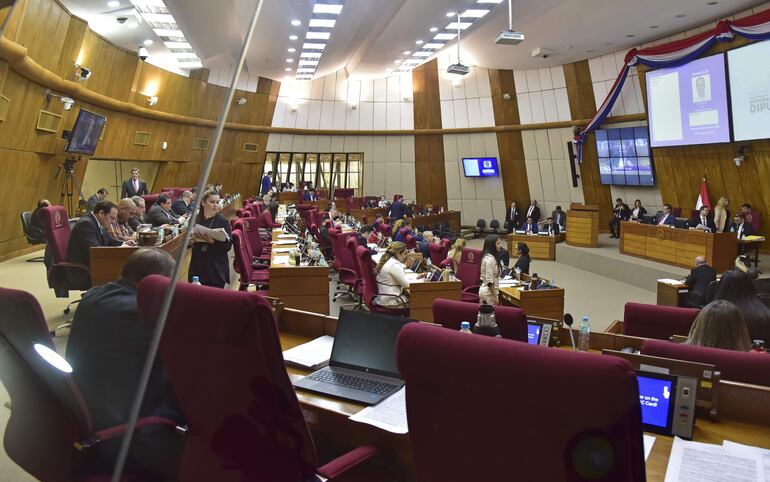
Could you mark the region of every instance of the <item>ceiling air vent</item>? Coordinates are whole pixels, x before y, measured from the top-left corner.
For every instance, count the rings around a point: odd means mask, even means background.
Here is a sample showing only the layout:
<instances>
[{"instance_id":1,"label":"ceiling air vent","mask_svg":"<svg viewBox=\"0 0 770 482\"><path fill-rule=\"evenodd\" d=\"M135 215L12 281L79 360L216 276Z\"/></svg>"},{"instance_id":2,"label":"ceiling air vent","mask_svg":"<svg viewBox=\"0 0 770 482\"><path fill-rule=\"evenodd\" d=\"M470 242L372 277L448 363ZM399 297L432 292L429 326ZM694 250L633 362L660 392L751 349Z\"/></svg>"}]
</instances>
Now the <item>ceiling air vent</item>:
<instances>
[{"instance_id":1,"label":"ceiling air vent","mask_svg":"<svg viewBox=\"0 0 770 482\"><path fill-rule=\"evenodd\" d=\"M4 122L6 119L10 104L10 99L2 95L0 95L0 122Z\"/></svg>"},{"instance_id":2,"label":"ceiling air vent","mask_svg":"<svg viewBox=\"0 0 770 482\"><path fill-rule=\"evenodd\" d=\"M38 119L36 129L46 132L57 133L62 117L62 115L44 110L40 110Z\"/></svg>"},{"instance_id":3,"label":"ceiling air vent","mask_svg":"<svg viewBox=\"0 0 770 482\"><path fill-rule=\"evenodd\" d=\"M258 152L258 144L254 143L245 143L243 149L244 152L250 152L254 153Z\"/></svg>"},{"instance_id":4,"label":"ceiling air vent","mask_svg":"<svg viewBox=\"0 0 770 482\"><path fill-rule=\"evenodd\" d=\"M207 150L209 147L209 139L205 138L195 138L192 145L192 149L197 150Z\"/></svg>"},{"instance_id":5,"label":"ceiling air vent","mask_svg":"<svg viewBox=\"0 0 770 482\"><path fill-rule=\"evenodd\" d=\"M134 136L133 143L134 145L147 146L150 144L151 137L151 133L147 132L141 132L137 131Z\"/></svg>"}]
</instances>

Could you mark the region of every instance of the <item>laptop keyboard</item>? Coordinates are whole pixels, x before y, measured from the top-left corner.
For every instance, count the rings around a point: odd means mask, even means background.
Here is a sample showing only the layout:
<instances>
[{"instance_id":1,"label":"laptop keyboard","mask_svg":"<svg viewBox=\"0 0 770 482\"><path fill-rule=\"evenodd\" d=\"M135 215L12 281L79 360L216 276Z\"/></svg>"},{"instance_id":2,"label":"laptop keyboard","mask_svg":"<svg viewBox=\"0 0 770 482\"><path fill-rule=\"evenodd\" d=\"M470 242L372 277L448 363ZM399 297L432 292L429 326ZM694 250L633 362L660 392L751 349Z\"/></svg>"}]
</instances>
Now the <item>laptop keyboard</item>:
<instances>
[{"instance_id":1,"label":"laptop keyboard","mask_svg":"<svg viewBox=\"0 0 770 482\"><path fill-rule=\"evenodd\" d=\"M321 370L306 377L310 380L317 381L342 386L346 388L382 395L394 390L399 387L393 384L381 382L342 373L334 372L326 370Z\"/></svg>"}]
</instances>

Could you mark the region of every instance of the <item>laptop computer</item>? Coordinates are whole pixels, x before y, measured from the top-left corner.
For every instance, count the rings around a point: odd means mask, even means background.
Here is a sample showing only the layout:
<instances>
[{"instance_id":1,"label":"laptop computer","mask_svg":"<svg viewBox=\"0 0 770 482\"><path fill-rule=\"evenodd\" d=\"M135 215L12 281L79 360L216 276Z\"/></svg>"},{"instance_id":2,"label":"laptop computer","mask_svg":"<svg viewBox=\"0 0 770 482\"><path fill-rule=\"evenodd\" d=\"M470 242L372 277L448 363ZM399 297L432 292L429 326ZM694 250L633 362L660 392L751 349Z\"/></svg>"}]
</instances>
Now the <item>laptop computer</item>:
<instances>
[{"instance_id":1,"label":"laptop computer","mask_svg":"<svg viewBox=\"0 0 770 482\"><path fill-rule=\"evenodd\" d=\"M361 311L341 310L328 366L294 382L294 387L366 404L373 405L399 390L404 384L400 377L396 362L396 340L401 329L405 324L414 321L408 318Z\"/></svg>"}]
</instances>

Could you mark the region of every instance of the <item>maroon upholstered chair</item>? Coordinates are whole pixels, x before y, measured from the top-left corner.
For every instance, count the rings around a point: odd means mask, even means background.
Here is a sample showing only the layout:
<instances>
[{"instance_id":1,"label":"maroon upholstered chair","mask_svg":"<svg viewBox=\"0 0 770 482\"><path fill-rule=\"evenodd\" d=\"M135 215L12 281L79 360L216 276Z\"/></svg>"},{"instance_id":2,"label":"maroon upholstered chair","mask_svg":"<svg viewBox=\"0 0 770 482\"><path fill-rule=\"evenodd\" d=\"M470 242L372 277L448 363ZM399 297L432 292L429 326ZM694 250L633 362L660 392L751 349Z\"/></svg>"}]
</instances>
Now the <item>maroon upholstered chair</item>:
<instances>
[{"instance_id":1,"label":"maroon upholstered chair","mask_svg":"<svg viewBox=\"0 0 770 482\"><path fill-rule=\"evenodd\" d=\"M405 239L405 244L407 249L414 250L417 248L416 238L411 234L406 234Z\"/></svg>"},{"instance_id":2,"label":"maroon upholstered chair","mask_svg":"<svg viewBox=\"0 0 770 482\"><path fill-rule=\"evenodd\" d=\"M353 296L354 300L357 296L356 287L359 283L359 277L354 266L355 261L350 251L347 247L346 240L352 233L343 233L334 228L329 228L328 233L332 240L332 247L334 255L333 266L339 276L337 286L337 291L333 297L333 302L345 295ZM347 288L340 291L342 284Z\"/></svg>"},{"instance_id":3,"label":"maroon upholstered chair","mask_svg":"<svg viewBox=\"0 0 770 482\"><path fill-rule=\"evenodd\" d=\"M355 236L348 236L346 240L346 247L350 254L350 258L352 262L353 268L356 274L356 282L353 288L356 294L356 305L354 309L361 309L363 305L363 275L361 271L359 263L357 262L356 251L359 245Z\"/></svg>"},{"instance_id":4,"label":"maroon upholstered chair","mask_svg":"<svg viewBox=\"0 0 770 482\"><path fill-rule=\"evenodd\" d=\"M247 291L249 286L253 284L259 289L266 289L269 285L269 273L267 269L255 270L252 264L252 258L249 253L246 246L247 241L245 239L242 231L236 229L232 231L234 255L235 255L235 265L240 276L239 291Z\"/></svg>"},{"instance_id":5,"label":"maroon upholstered chair","mask_svg":"<svg viewBox=\"0 0 770 482\"><path fill-rule=\"evenodd\" d=\"M146 212L148 212L151 207L156 203L159 196L159 194L149 194L140 196L144 199Z\"/></svg>"},{"instance_id":6,"label":"maroon upholstered chair","mask_svg":"<svg viewBox=\"0 0 770 482\"><path fill-rule=\"evenodd\" d=\"M259 215L261 227L268 228L266 229L278 228L282 226L281 224L275 223L269 210L265 209Z\"/></svg>"},{"instance_id":7,"label":"maroon upholstered chair","mask_svg":"<svg viewBox=\"0 0 770 482\"><path fill-rule=\"evenodd\" d=\"M354 189L350 188L338 188L334 190L334 198L340 199L345 198L350 198L352 197L354 193Z\"/></svg>"},{"instance_id":8,"label":"maroon upholstered chair","mask_svg":"<svg viewBox=\"0 0 770 482\"><path fill-rule=\"evenodd\" d=\"M358 464L374 455L377 451L370 447L360 447L318 469L314 444L284 364L276 320L270 304L259 294L232 291L178 283L159 349L159 355L166 368L169 380L190 430L180 461L180 480L231 482L250 481L308 481L317 473L332 480L343 475L353 476ZM140 283L137 296L141 315L148 321L157 319L169 279L150 275Z\"/></svg>"},{"instance_id":9,"label":"maroon upholstered chair","mask_svg":"<svg viewBox=\"0 0 770 482\"><path fill-rule=\"evenodd\" d=\"M673 359L704 363L713 364L721 371L721 379L766 386L770 386L770 356L755 353L687 345L660 340L644 340L641 350L642 354Z\"/></svg>"},{"instance_id":10,"label":"maroon upholstered chair","mask_svg":"<svg viewBox=\"0 0 770 482\"><path fill-rule=\"evenodd\" d=\"M452 330L459 330L462 321L468 321L473 327L476 323L479 307L478 303L458 301L438 298L433 301L432 308L434 322ZM523 310L513 307L499 305L494 307L496 321L500 329L501 337L509 339L527 342L527 317Z\"/></svg>"},{"instance_id":11,"label":"maroon upholstered chair","mask_svg":"<svg viewBox=\"0 0 770 482\"><path fill-rule=\"evenodd\" d=\"M254 259L261 260L270 260L271 247L264 244L261 238L258 227L258 222L257 218L248 217L237 219L233 222L233 229L240 229L243 233Z\"/></svg>"},{"instance_id":12,"label":"maroon upholstered chair","mask_svg":"<svg viewBox=\"0 0 770 482\"><path fill-rule=\"evenodd\" d=\"M95 469L88 466L89 456L93 449L106 441L121 437L125 432L125 426L111 427L95 432L89 411L71 375L53 367L35 352L34 345L39 344L55 351L40 305L31 294L23 291L0 288L0 378L9 393L12 407L4 438L4 448L10 459L38 480L55 481L99 482L109 480L110 473L95 473ZM139 420L137 430L152 425L177 425L171 420L159 417L146 417ZM121 480L141 481L146 479L140 474L126 474ZM78 443L83 449L74 449ZM117 439L110 443L119 443Z\"/></svg>"},{"instance_id":13,"label":"maroon upholstered chair","mask_svg":"<svg viewBox=\"0 0 770 482\"><path fill-rule=\"evenodd\" d=\"M382 233L385 238L390 238L392 233L391 226L391 225L386 223L382 223L379 227L380 232Z\"/></svg>"},{"instance_id":14,"label":"maroon upholstered chair","mask_svg":"<svg viewBox=\"0 0 770 482\"><path fill-rule=\"evenodd\" d=\"M323 236L321 235L319 230L316 224L310 224L310 230L311 234L318 245L323 255L327 259L331 259L332 248L327 243Z\"/></svg>"},{"instance_id":15,"label":"maroon upholstered chair","mask_svg":"<svg viewBox=\"0 0 770 482\"><path fill-rule=\"evenodd\" d=\"M688 336L691 326L699 312L698 309L674 307L629 302L625 304L623 331L625 335L648 338L653 338L667 340L673 335Z\"/></svg>"},{"instance_id":16,"label":"maroon upholstered chair","mask_svg":"<svg viewBox=\"0 0 770 482\"><path fill-rule=\"evenodd\" d=\"M442 242L440 243L430 243L428 247L429 247L430 256L432 264L438 266L447 258L448 250L448 246Z\"/></svg>"},{"instance_id":17,"label":"maroon upholstered chair","mask_svg":"<svg viewBox=\"0 0 770 482\"><path fill-rule=\"evenodd\" d=\"M371 251L367 248L359 245L356 249L356 256L363 279L363 300L369 310L373 312L388 314L399 316L409 316L409 310L407 306L403 304L402 298L396 295L379 294L374 267L371 257ZM376 296L392 296L400 299L400 308L394 308L378 305L375 301Z\"/></svg>"},{"instance_id":18,"label":"maroon upholstered chair","mask_svg":"<svg viewBox=\"0 0 770 482\"><path fill-rule=\"evenodd\" d=\"M480 286L480 271L482 256L482 251L477 249L468 248L464 248L461 255L460 265L456 274L457 278L462 282L463 289L461 299L462 301L475 302L479 301L478 293Z\"/></svg>"},{"instance_id":19,"label":"maroon upholstered chair","mask_svg":"<svg viewBox=\"0 0 770 482\"><path fill-rule=\"evenodd\" d=\"M645 480L640 406L635 372L626 360L531 346L521 342L460 333L425 324L411 323L402 328L397 343L397 359L399 370L406 384L406 403L410 439L417 480L423 482L456 481L495 482L507 480L535 481L616 481L637 482ZM557 417L546 415L562 411L566 404L575 416Z\"/></svg>"}]
</instances>

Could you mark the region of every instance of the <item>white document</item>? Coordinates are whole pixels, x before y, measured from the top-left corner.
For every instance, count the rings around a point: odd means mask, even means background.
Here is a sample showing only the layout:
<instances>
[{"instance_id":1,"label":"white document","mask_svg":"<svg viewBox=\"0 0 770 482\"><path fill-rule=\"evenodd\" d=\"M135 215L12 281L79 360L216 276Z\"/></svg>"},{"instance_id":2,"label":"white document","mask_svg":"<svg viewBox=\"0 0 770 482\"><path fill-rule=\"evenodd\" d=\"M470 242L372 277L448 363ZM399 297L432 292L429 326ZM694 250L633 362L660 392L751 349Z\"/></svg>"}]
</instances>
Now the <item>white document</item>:
<instances>
[{"instance_id":1,"label":"white document","mask_svg":"<svg viewBox=\"0 0 770 482\"><path fill-rule=\"evenodd\" d=\"M758 453L762 456L765 481L770 482L770 450L757 447L740 444L729 441L723 441L723 447L737 452L744 451L754 451Z\"/></svg>"},{"instance_id":2,"label":"white document","mask_svg":"<svg viewBox=\"0 0 770 482\"><path fill-rule=\"evenodd\" d=\"M755 451L735 451L723 446L686 441L675 436L664 482L765 482L763 467L762 456Z\"/></svg>"},{"instance_id":3,"label":"white document","mask_svg":"<svg viewBox=\"0 0 770 482\"><path fill-rule=\"evenodd\" d=\"M658 281L669 285L674 286L681 284L682 284L682 281L674 279L659 279Z\"/></svg>"},{"instance_id":4,"label":"white document","mask_svg":"<svg viewBox=\"0 0 770 482\"><path fill-rule=\"evenodd\" d=\"M287 253L291 252L293 248L275 248L271 251L273 251L276 253Z\"/></svg>"},{"instance_id":5,"label":"white document","mask_svg":"<svg viewBox=\"0 0 770 482\"><path fill-rule=\"evenodd\" d=\"M278 237L278 239L289 239L296 240L297 238L298 237L294 234L280 234L276 237Z\"/></svg>"},{"instance_id":6,"label":"white document","mask_svg":"<svg viewBox=\"0 0 770 482\"><path fill-rule=\"evenodd\" d=\"M296 245L297 243L296 238L293 240L279 240L272 243L274 245Z\"/></svg>"},{"instance_id":7,"label":"white document","mask_svg":"<svg viewBox=\"0 0 770 482\"><path fill-rule=\"evenodd\" d=\"M350 420L363 423L369 424L392 433L403 434L408 433L407 417L405 395L405 386L401 389L375 406L368 407L349 417Z\"/></svg>"},{"instance_id":8,"label":"white document","mask_svg":"<svg viewBox=\"0 0 770 482\"><path fill-rule=\"evenodd\" d=\"M654 444L656 440L656 437L644 434L643 433L643 437L644 455L645 461L647 460L650 454Z\"/></svg>"},{"instance_id":9,"label":"white document","mask_svg":"<svg viewBox=\"0 0 770 482\"><path fill-rule=\"evenodd\" d=\"M274 256L272 260L274 264L281 265L288 265L289 263L289 256Z\"/></svg>"},{"instance_id":10,"label":"white document","mask_svg":"<svg viewBox=\"0 0 770 482\"><path fill-rule=\"evenodd\" d=\"M228 240L229 238L224 228L211 229L199 224L194 226L192 234L194 238L199 238L203 235L208 234L212 238L217 241L224 242Z\"/></svg>"},{"instance_id":11,"label":"white document","mask_svg":"<svg viewBox=\"0 0 770 482\"><path fill-rule=\"evenodd\" d=\"M328 365L330 358L334 341L334 337L326 335L315 339L309 342L297 346L283 352L284 361L289 364L312 370L318 369Z\"/></svg>"}]
</instances>

